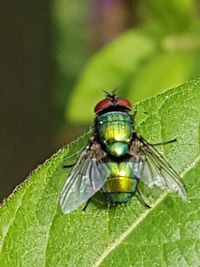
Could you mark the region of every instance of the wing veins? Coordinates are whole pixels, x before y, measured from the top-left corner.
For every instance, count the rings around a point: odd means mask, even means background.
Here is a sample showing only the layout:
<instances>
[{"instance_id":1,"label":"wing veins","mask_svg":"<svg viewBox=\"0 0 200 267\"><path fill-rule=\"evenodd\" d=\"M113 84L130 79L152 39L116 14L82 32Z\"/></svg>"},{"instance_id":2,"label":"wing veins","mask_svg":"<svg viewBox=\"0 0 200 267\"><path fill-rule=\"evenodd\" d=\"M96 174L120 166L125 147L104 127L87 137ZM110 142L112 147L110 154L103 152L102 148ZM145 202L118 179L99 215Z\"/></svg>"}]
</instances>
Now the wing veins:
<instances>
[{"instance_id":1,"label":"wing veins","mask_svg":"<svg viewBox=\"0 0 200 267\"><path fill-rule=\"evenodd\" d=\"M101 188L108 174L109 170L102 159L106 156L106 153L102 150L101 145L96 142L92 141L81 152L76 164L72 169L70 174L61 192L60 203L63 213L69 213L78 207L85 202Z\"/></svg>"}]
</instances>

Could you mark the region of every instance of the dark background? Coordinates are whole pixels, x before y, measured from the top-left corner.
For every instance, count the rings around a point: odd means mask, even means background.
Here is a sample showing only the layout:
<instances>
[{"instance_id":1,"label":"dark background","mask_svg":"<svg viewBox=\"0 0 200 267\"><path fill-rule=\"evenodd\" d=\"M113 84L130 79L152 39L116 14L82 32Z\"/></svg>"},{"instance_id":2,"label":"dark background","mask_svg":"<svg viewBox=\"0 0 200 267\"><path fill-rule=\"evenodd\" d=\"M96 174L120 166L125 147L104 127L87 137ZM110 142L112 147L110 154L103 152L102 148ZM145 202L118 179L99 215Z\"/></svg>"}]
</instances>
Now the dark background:
<instances>
[{"instance_id":1,"label":"dark background","mask_svg":"<svg viewBox=\"0 0 200 267\"><path fill-rule=\"evenodd\" d=\"M0 95L0 121L1 125L0 136L0 198L7 196L12 190L17 185L40 163L42 162L55 151L55 140L56 136L55 125L55 110L52 99L55 75L53 69L53 59L50 50L52 43L50 9L49 1L35 1L2 1L0 9Z\"/></svg>"}]
</instances>

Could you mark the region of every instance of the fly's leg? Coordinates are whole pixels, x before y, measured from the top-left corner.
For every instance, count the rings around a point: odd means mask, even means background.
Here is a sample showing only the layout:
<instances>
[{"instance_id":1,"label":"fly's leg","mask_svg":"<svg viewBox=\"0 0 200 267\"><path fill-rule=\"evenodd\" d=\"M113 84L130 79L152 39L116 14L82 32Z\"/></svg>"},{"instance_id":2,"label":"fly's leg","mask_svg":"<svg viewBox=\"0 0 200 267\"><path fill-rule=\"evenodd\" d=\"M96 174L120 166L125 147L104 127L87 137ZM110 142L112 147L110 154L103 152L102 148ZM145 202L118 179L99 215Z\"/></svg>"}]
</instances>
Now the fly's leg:
<instances>
[{"instance_id":1,"label":"fly's leg","mask_svg":"<svg viewBox=\"0 0 200 267\"><path fill-rule=\"evenodd\" d=\"M105 198L106 200L107 198L107 196L105 192L101 189L100 191L103 195Z\"/></svg>"},{"instance_id":2,"label":"fly's leg","mask_svg":"<svg viewBox=\"0 0 200 267\"><path fill-rule=\"evenodd\" d=\"M89 198L86 203L82 210L83 211L85 212L91 200L91 198Z\"/></svg>"},{"instance_id":3,"label":"fly's leg","mask_svg":"<svg viewBox=\"0 0 200 267\"><path fill-rule=\"evenodd\" d=\"M63 168L70 168L75 166L76 162L75 163L67 164L63 164ZM81 149L80 151L78 151L73 154L67 158L69 161L69 158L72 158L77 155L81 153ZM74 161L73 159L72 162Z\"/></svg>"},{"instance_id":4,"label":"fly's leg","mask_svg":"<svg viewBox=\"0 0 200 267\"><path fill-rule=\"evenodd\" d=\"M137 114L137 110L136 110L131 114L130 115L131 117L133 122L135 122L135 119Z\"/></svg>"},{"instance_id":5,"label":"fly's leg","mask_svg":"<svg viewBox=\"0 0 200 267\"><path fill-rule=\"evenodd\" d=\"M100 191L102 194L106 202L110 203L108 196L102 189Z\"/></svg>"},{"instance_id":6,"label":"fly's leg","mask_svg":"<svg viewBox=\"0 0 200 267\"><path fill-rule=\"evenodd\" d=\"M64 165L63 164L63 168L69 168L74 167L76 163L72 163L74 164Z\"/></svg>"},{"instance_id":7,"label":"fly's leg","mask_svg":"<svg viewBox=\"0 0 200 267\"><path fill-rule=\"evenodd\" d=\"M85 211L86 211L87 208L92 198L91 196L87 201L85 205L82 210ZM100 191L103 195L106 201L108 202L108 198L105 192L101 189L100 190Z\"/></svg>"},{"instance_id":8,"label":"fly's leg","mask_svg":"<svg viewBox=\"0 0 200 267\"><path fill-rule=\"evenodd\" d=\"M156 146L169 144L177 141L177 140L175 137L174 139L163 142L155 143L156 144L151 144L152 146Z\"/></svg>"},{"instance_id":9,"label":"fly's leg","mask_svg":"<svg viewBox=\"0 0 200 267\"><path fill-rule=\"evenodd\" d=\"M140 201L143 206L147 208L151 208L151 206L150 206L145 202L139 189L137 188L135 195L139 201Z\"/></svg>"}]
</instances>

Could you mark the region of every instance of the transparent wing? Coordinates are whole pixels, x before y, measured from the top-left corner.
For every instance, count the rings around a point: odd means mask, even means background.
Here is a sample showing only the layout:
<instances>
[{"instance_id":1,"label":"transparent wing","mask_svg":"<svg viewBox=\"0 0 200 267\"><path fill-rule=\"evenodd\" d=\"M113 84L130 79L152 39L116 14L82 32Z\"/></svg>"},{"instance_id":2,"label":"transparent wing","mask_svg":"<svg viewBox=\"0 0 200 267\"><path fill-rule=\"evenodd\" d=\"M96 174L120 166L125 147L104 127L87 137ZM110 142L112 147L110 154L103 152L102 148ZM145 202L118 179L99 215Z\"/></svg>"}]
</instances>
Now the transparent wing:
<instances>
[{"instance_id":1,"label":"transparent wing","mask_svg":"<svg viewBox=\"0 0 200 267\"><path fill-rule=\"evenodd\" d=\"M141 137L137 137L133 142L130 148L130 153L133 157L134 165L134 171L136 176L147 185L150 187L154 187L154 186L158 187L162 189L167 189L172 192L176 192L183 200L187 200L187 193L186 189L184 185L180 179L178 174L175 171L157 150L150 144Z\"/></svg>"},{"instance_id":2,"label":"transparent wing","mask_svg":"<svg viewBox=\"0 0 200 267\"><path fill-rule=\"evenodd\" d=\"M86 147L81 153L75 165L72 169L70 175L65 183L61 192L60 199L60 204L62 211L66 214L78 208L82 204L86 202L90 197L100 190L104 183L108 175L109 171L106 165L102 160L106 155L105 152L101 149L100 144L94 143Z\"/></svg>"}]
</instances>

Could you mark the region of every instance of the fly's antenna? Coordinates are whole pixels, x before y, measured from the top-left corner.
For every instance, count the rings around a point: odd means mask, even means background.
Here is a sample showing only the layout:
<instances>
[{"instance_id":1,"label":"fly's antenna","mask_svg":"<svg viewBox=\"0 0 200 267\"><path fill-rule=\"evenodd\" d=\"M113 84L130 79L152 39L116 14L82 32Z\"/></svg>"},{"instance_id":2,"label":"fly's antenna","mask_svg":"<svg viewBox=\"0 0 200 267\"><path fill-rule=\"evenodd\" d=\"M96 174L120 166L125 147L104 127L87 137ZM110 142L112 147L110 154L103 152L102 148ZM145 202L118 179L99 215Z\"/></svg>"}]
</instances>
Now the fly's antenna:
<instances>
[{"instance_id":1,"label":"fly's antenna","mask_svg":"<svg viewBox=\"0 0 200 267\"><path fill-rule=\"evenodd\" d=\"M111 98L114 96L116 96L116 94L117 88L116 88L111 92L109 92L105 90L103 90L106 96L106 97Z\"/></svg>"},{"instance_id":2,"label":"fly's antenna","mask_svg":"<svg viewBox=\"0 0 200 267\"><path fill-rule=\"evenodd\" d=\"M110 98L115 106L116 100L116 94L117 88L115 88L112 92L108 92L104 90L103 90L106 95L106 98Z\"/></svg>"}]
</instances>

